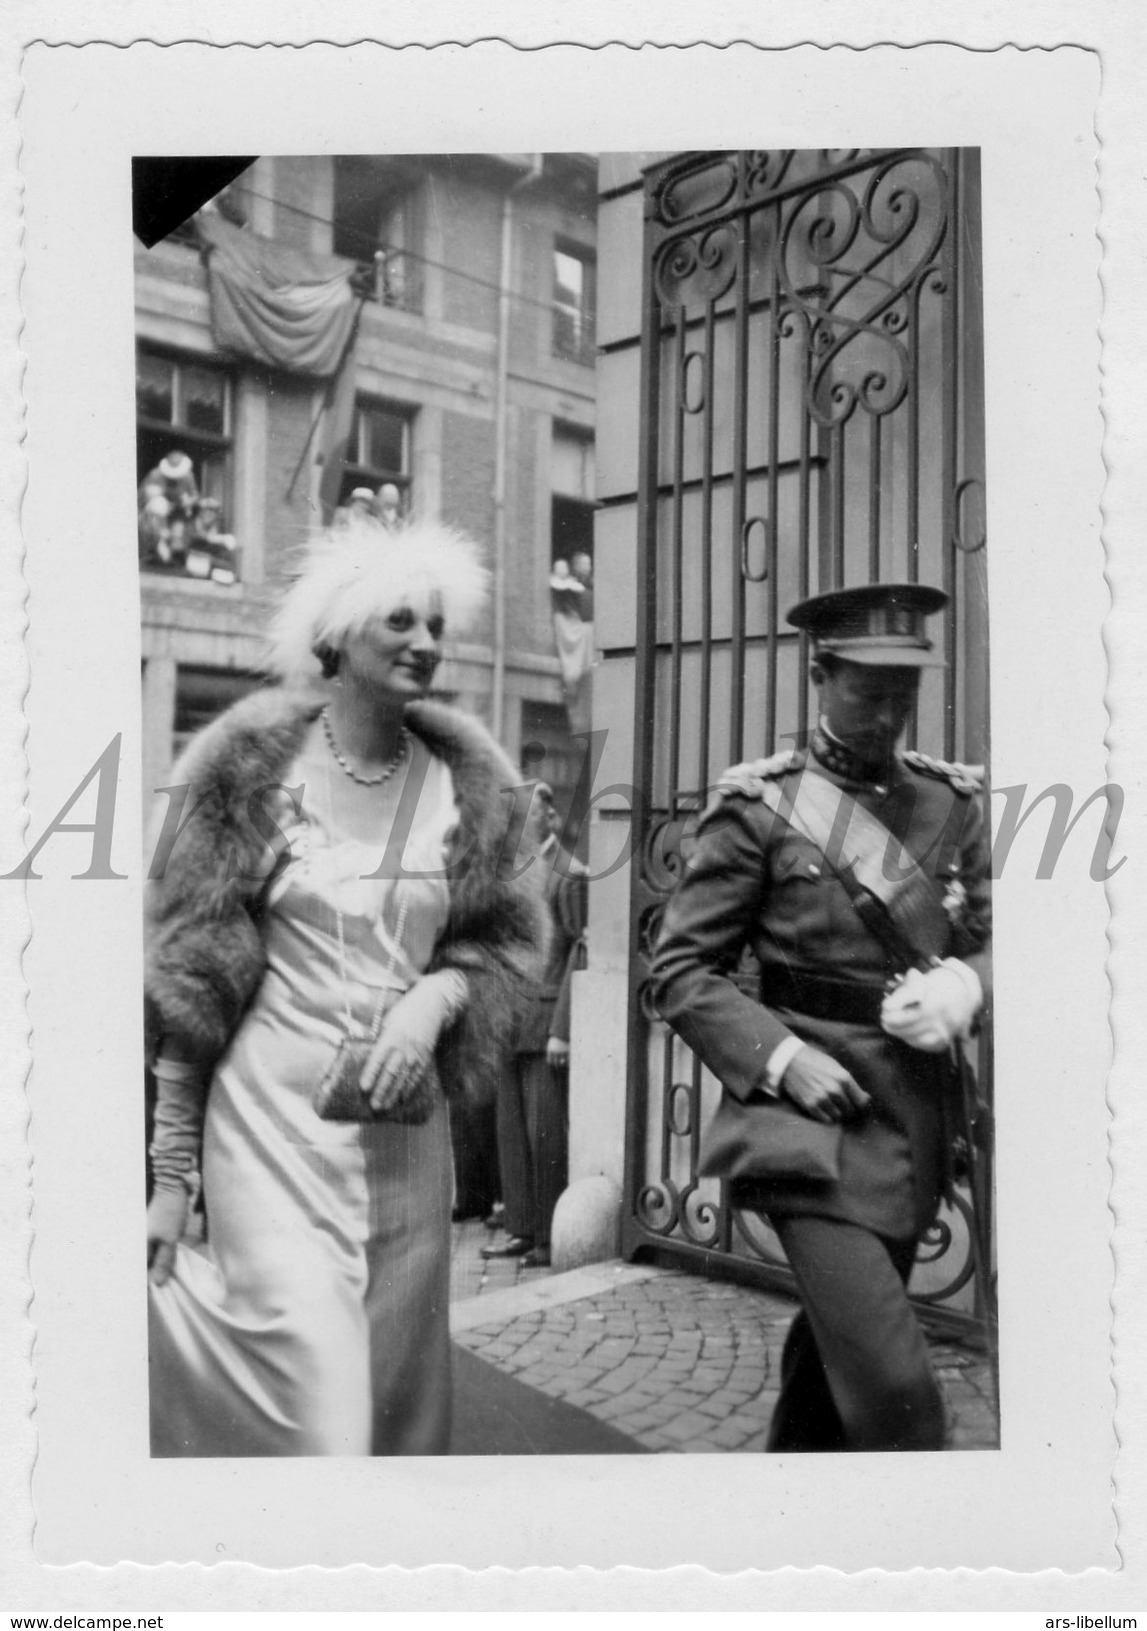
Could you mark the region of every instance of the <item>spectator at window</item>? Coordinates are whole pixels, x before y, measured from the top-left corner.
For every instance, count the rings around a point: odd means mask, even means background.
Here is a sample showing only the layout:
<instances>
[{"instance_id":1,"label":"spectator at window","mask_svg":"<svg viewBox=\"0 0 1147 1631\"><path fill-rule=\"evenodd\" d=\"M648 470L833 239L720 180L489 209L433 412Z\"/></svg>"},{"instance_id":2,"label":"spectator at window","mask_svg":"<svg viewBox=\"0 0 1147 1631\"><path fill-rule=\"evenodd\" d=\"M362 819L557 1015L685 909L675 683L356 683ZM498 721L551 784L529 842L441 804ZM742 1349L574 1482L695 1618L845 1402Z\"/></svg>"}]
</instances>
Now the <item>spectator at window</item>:
<instances>
[{"instance_id":1,"label":"spectator at window","mask_svg":"<svg viewBox=\"0 0 1147 1631\"><path fill-rule=\"evenodd\" d=\"M218 498L206 497L199 500L195 516L191 524L191 533L187 556L187 571L189 576L204 577L225 585L234 584L238 578L238 546L234 536L220 530L222 503Z\"/></svg>"},{"instance_id":2,"label":"spectator at window","mask_svg":"<svg viewBox=\"0 0 1147 1631\"><path fill-rule=\"evenodd\" d=\"M588 682L594 655L593 617L592 562L587 552L579 551L572 557L572 567L563 559L554 560L550 580L551 602L555 644L562 681L563 694L572 730L588 728Z\"/></svg>"},{"instance_id":3,"label":"spectator at window","mask_svg":"<svg viewBox=\"0 0 1147 1631\"><path fill-rule=\"evenodd\" d=\"M186 557L190 525L195 515L199 494L191 458L182 451L172 450L144 478L139 490L139 503L141 558L148 564L181 568ZM146 544L148 558L142 555Z\"/></svg>"},{"instance_id":4,"label":"spectator at window","mask_svg":"<svg viewBox=\"0 0 1147 1631\"><path fill-rule=\"evenodd\" d=\"M577 551L572 558L572 570L574 578L579 582L584 592L579 608L582 620L587 623L592 623L594 618L592 558L587 551Z\"/></svg>"},{"instance_id":5,"label":"spectator at window","mask_svg":"<svg viewBox=\"0 0 1147 1631\"><path fill-rule=\"evenodd\" d=\"M384 526L389 530L398 525L401 519L401 494L397 485L387 481L379 488L376 499L376 504L378 516Z\"/></svg>"}]
</instances>

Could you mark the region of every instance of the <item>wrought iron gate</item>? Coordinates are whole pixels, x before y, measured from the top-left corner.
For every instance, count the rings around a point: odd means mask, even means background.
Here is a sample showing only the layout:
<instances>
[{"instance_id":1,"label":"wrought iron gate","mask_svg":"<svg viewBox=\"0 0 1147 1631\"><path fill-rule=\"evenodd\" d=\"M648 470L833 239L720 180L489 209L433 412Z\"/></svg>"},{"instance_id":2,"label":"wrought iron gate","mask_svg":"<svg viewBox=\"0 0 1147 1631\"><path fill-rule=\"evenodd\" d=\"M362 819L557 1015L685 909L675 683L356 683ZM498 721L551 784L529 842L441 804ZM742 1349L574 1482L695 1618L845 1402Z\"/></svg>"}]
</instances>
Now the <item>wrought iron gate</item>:
<instances>
[{"instance_id":1,"label":"wrought iron gate","mask_svg":"<svg viewBox=\"0 0 1147 1631\"><path fill-rule=\"evenodd\" d=\"M686 153L648 171L645 192L636 691L627 1146L623 1249L767 1282L788 1276L776 1237L756 1215L731 1207L726 1186L696 1174L701 1128L717 1102L718 1085L650 1010L647 998L648 953L679 867L681 843L724 766L803 737L809 724L806 639L783 626L783 614L797 599L844 584L916 579L941 584L952 596L943 631L947 669L924 681L913 732L925 750L976 762L986 756L987 688L981 317L977 155L963 149ZM966 1200L960 1197L923 1245L913 1295L963 1324L976 1302ZM980 1205L991 1205L991 1176L984 1171Z\"/></svg>"}]
</instances>

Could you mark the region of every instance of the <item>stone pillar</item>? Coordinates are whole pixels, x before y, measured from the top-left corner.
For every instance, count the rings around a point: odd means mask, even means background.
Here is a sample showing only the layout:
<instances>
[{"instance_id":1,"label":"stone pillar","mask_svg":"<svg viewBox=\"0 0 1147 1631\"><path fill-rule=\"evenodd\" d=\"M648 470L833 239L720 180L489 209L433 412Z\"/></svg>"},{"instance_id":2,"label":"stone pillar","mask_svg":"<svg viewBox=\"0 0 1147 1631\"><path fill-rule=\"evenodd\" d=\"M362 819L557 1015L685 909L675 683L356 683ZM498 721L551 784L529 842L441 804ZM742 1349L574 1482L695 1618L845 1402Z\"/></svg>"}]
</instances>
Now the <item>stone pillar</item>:
<instances>
[{"instance_id":1,"label":"stone pillar","mask_svg":"<svg viewBox=\"0 0 1147 1631\"><path fill-rule=\"evenodd\" d=\"M245 373L239 379L235 393L235 438L233 515L229 518L229 529L235 536L240 548L240 576L242 583L253 584L262 582L265 576L266 493L268 472L268 404L266 383L261 376Z\"/></svg>"},{"instance_id":2,"label":"stone pillar","mask_svg":"<svg viewBox=\"0 0 1147 1631\"><path fill-rule=\"evenodd\" d=\"M642 201L640 164L655 155L608 155L601 160L600 179L597 340L610 349L598 357L594 494L607 502L595 516L595 640L599 659L593 673L592 724L600 754L591 796L588 968L575 976L572 1006L570 1109L570 1186L558 1205L553 1226L553 1261L560 1269L618 1253L626 1125L629 962L630 822L626 789L633 775L633 694L636 611L635 560L641 307Z\"/></svg>"}]
</instances>

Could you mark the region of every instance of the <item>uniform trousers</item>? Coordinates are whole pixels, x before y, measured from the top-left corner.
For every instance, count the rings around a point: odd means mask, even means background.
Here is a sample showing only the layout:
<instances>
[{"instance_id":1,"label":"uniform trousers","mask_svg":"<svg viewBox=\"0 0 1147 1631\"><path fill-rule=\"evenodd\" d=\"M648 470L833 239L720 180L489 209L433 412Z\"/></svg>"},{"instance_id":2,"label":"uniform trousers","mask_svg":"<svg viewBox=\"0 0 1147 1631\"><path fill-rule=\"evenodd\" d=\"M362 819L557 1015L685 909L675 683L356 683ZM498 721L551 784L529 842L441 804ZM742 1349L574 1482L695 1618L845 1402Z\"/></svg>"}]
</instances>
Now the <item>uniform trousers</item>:
<instances>
[{"instance_id":1,"label":"uniform trousers","mask_svg":"<svg viewBox=\"0 0 1147 1631\"><path fill-rule=\"evenodd\" d=\"M456 1099L450 1105L450 1125L454 1164L454 1210L460 1218L487 1216L496 1200L500 1191L498 1137L496 1131L494 1107L490 1105L470 1106Z\"/></svg>"},{"instance_id":2,"label":"uniform trousers","mask_svg":"<svg viewBox=\"0 0 1147 1631\"><path fill-rule=\"evenodd\" d=\"M568 1167L568 1122L566 1098L566 1073L549 1065L543 1052L514 1054L502 1078L497 1099L498 1148L502 1177L502 1197L505 1209L504 1223L507 1233L531 1239L535 1246L545 1248L550 1244L552 1218L556 1203L566 1186Z\"/></svg>"},{"instance_id":3,"label":"uniform trousers","mask_svg":"<svg viewBox=\"0 0 1147 1631\"><path fill-rule=\"evenodd\" d=\"M782 1388L770 1427L770 1451L935 1450L944 1448L945 1424L942 1394L933 1374L925 1341L905 1288L915 1256L916 1241L890 1241L850 1222L814 1216L790 1216L771 1219L798 1285L803 1306L790 1327L782 1357Z\"/></svg>"}]
</instances>

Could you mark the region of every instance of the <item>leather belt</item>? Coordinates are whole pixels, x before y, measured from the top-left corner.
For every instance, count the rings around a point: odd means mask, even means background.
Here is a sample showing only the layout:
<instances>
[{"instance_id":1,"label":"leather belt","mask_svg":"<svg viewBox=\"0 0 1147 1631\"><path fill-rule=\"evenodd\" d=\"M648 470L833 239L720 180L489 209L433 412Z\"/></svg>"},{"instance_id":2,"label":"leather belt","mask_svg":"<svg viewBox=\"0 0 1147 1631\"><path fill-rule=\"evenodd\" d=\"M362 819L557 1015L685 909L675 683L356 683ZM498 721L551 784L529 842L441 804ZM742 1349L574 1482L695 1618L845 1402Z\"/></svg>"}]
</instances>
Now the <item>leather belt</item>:
<instances>
[{"instance_id":1,"label":"leather belt","mask_svg":"<svg viewBox=\"0 0 1147 1631\"><path fill-rule=\"evenodd\" d=\"M837 979L787 968L772 968L761 971L760 1000L771 1008L782 1008L810 1018L874 1026L879 1026L881 1009L886 992L884 986Z\"/></svg>"}]
</instances>

